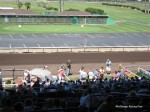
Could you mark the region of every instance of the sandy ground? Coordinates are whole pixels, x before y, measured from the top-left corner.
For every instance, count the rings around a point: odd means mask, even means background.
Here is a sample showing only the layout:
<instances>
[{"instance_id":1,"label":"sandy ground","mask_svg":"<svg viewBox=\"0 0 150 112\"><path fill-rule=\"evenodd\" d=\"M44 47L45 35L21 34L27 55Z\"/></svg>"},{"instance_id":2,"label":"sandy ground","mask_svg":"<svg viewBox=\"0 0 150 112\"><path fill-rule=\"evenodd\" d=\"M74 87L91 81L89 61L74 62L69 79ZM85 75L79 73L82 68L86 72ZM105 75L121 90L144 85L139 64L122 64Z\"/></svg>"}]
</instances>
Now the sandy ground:
<instances>
[{"instance_id":1,"label":"sandy ground","mask_svg":"<svg viewBox=\"0 0 150 112\"><path fill-rule=\"evenodd\" d=\"M8 54L0 54L0 67L2 70L2 76L5 77L12 77L13 73L12 71L3 71L6 70L11 70L14 68L17 70L23 70L28 69L30 70L36 68L43 68L44 66L48 66L48 70L50 70L51 71L53 75L57 75L57 71L60 66L61 65L66 63L69 58L72 62L72 71L73 75L69 77L78 76L79 74L78 72L81 66L84 66L87 72L91 67L94 71L94 69L102 67L102 66L105 67L105 63L108 58L112 61L112 73L116 70L118 69L119 64L122 64L123 66L127 66L131 71L136 72L138 67L139 66L143 66L141 67L147 70L149 70L150 68L150 52L114 52L94 53L88 52L86 53L34 53L12 54L14 53ZM23 71L14 71L15 77L22 77L23 75Z\"/></svg>"}]
</instances>

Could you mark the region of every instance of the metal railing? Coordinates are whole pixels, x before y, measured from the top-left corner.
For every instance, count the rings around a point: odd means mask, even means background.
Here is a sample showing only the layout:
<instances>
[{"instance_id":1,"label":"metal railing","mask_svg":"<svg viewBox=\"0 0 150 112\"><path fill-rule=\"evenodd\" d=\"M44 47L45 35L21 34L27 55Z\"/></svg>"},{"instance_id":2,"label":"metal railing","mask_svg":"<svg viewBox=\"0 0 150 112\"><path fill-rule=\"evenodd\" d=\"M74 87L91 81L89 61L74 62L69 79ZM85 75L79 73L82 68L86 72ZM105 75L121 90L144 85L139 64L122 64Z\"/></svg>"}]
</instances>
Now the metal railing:
<instances>
[{"instance_id":1,"label":"metal railing","mask_svg":"<svg viewBox=\"0 0 150 112\"><path fill-rule=\"evenodd\" d=\"M43 53L41 52L45 53L44 52L46 53L57 52L109 52L107 51L112 52L116 52L120 51L124 52L139 51L150 51L150 46L85 46L81 47L14 47L10 48L6 47L5 49L5 47L1 47L0 49L0 53L40 53L38 52Z\"/></svg>"}]
</instances>

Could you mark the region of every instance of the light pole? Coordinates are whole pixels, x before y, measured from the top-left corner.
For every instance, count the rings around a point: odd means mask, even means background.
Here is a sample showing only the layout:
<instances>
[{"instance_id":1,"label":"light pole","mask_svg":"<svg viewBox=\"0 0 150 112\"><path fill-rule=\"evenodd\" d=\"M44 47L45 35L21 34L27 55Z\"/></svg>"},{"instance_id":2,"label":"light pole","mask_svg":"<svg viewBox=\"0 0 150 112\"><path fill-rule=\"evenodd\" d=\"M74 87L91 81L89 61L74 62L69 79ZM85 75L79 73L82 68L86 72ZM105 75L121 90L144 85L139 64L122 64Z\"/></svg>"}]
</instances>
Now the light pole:
<instances>
[{"instance_id":1,"label":"light pole","mask_svg":"<svg viewBox=\"0 0 150 112\"><path fill-rule=\"evenodd\" d=\"M87 35L85 35L84 42L84 47L86 47L87 43Z\"/></svg>"}]
</instances>

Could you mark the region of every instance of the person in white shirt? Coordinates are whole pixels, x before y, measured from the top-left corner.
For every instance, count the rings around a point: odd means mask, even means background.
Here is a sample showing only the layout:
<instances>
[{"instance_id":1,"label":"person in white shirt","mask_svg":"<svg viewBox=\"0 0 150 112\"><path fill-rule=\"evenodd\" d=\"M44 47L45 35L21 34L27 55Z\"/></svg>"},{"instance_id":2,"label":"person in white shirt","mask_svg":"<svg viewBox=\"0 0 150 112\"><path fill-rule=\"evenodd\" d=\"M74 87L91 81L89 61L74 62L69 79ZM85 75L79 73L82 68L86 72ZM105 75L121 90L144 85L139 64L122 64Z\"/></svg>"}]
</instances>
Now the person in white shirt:
<instances>
[{"instance_id":1,"label":"person in white shirt","mask_svg":"<svg viewBox=\"0 0 150 112\"><path fill-rule=\"evenodd\" d=\"M80 80L86 80L87 78L87 73L85 71L83 65L79 71L80 75Z\"/></svg>"},{"instance_id":2,"label":"person in white shirt","mask_svg":"<svg viewBox=\"0 0 150 112\"><path fill-rule=\"evenodd\" d=\"M88 75L90 80L93 80L94 78L94 74L92 70L93 69L90 69Z\"/></svg>"},{"instance_id":3,"label":"person in white shirt","mask_svg":"<svg viewBox=\"0 0 150 112\"><path fill-rule=\"evenodd\" d=\"M106 65L106 72L108 76L111 72L111 66L112 62L108 59L107 58Z\"/></svg>"}]
</instances>

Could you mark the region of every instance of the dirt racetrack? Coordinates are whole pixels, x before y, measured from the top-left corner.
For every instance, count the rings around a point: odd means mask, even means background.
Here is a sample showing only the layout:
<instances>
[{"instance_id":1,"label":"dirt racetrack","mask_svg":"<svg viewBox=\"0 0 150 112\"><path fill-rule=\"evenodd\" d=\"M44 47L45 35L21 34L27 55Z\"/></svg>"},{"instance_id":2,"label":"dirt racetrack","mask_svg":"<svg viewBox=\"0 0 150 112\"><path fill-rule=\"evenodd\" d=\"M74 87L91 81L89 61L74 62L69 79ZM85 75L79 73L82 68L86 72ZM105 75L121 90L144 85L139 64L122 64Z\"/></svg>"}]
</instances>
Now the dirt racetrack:
<instances>
[{"instance_id":1,"label":"dirt racetrack","mask_svg":"<svg viewBox=\"0 0 150 112\"><path fill-rule=\"evenodd\" d=\"M87 69L92 68L92 69L99 68L102 66L106 67L105 66L105 63L107 59L110 59L112 62L112 70L116 70L118 65L121 64L125 66L136 65L150 65L150 52L146 51L148 52L102 52L97 53L95 52L75 53L32 53L12 54L13 53L7 54L0 54L0 67L2 70L7 69L14 69L12 68L19 69L31 69L37 67L42 67L46 65L48 66L48 68L52 73L53 74L57 74L58 67L69 59L72 61L72 73L74 74L78 74L78 72L81 66L84 66L86 70ZM8 71L10 72L3 71L3 77L7 76L7 77L11 75L12 77L12 72ZM15 76L19 76L23 74L20 72L15 72ZM146 68L146 69L150 69L150 68Z\"/></svg>"},{"instance_id":2,"label":"dirt racetrack","mask_svg":"<svg viewBox=\"0 0 150 112\"><path fill-rule=\"evenodd\" d=\"M124 63L128 62L132 63L137 62L150 62L150 52L114 52L96 53L90 53L86 52L88 53L37 53L15 54L0 54L0 65L26 65L43 64L60 64L65 63L69 58L74 64L81 63L101 63L105 62L108 58L112 60L113 63Z\"/></svg>"}]
</instances>

